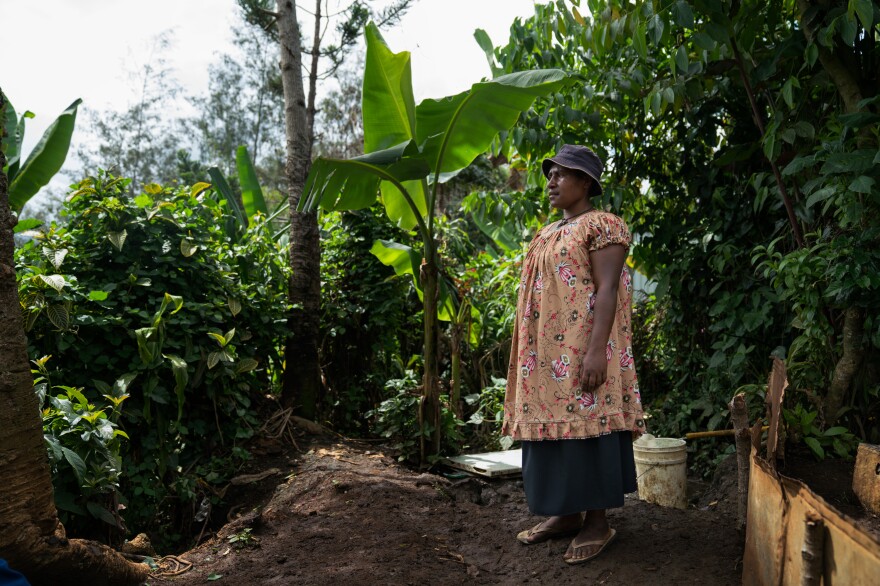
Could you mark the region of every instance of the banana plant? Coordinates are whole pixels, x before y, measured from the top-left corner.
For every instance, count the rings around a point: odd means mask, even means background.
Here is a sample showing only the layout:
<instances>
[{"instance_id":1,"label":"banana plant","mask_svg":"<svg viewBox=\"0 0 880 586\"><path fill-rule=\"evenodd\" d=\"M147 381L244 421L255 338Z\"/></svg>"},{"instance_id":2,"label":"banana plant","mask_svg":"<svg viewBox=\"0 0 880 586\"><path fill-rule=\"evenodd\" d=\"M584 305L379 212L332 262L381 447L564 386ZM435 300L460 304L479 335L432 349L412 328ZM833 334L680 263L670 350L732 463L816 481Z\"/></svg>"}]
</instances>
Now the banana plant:
<instances>
[{"instance_id":1,"label":"banana plant","mask_svg":"<svg viewBox=\"0 0 880 586\"><path fill-rule=\"evenodd\" d=\"M312 165L300 204L300 210L349 210L369 207L379 198L389 218L404 230L417 230L423 245L420 254L399 244L381 240L373 245L373 254L394 267L398 274L411 273L422 297L424 312L424 373L419 415L422 434L421 455L423 464L440 451L440 425L438 335L438 316L453 319L455 312L439 276L437 248L435 240L435 203L438 186L456 175L489 149L499 134L510 129L537 98L556 92L575 80L563 70L539 70L518 72L475 84L466 92L439 99L427 99L416 105L413 96L409 52L393 53L372 22L366 28L367 52L363 88L364 155L349 159L318 158Z\"/></svg>"},{"instance_id":2,"label":"banana plant","mask_svg":"<svg viewBox=\"0 0 880 586\"><path fill-rule=\"evenodd\" d=\"M77 110L82 99L77 99L61 113L47 129L35 147L22 162L22 148L24 139L26 119L35 117L31 111L25 111L19 118L14 108L8 100L3 100L6 105L1 114L5 119L6 136L2 137L2 148L7 158L7 164L1 171L8 176L9 188L9 202L13 211L20 212L23 207L41 188L45 186L60 169L67 156L75 123ZM32 226L21 224L15 228L17 232Z\"/></svg>"}]
</instances>

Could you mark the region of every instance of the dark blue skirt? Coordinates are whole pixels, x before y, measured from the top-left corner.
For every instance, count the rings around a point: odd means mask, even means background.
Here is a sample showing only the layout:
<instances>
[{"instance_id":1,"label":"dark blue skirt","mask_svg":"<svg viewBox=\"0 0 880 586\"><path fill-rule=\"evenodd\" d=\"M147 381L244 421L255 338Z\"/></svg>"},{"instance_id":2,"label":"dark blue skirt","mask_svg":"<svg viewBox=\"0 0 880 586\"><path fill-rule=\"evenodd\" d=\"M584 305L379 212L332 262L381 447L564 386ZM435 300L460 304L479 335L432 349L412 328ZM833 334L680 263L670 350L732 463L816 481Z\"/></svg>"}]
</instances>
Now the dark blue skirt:
<instances>
[{"instance_id":1,"label":"dark blue skirt","mask_svg":"<svg viewBox=\"0 0 880 586\"><path fill-rule=\"evenodd\" d=\"M592 510L622 507L624 503L624 494L634 492L637 488L631 431L623 431L592 438L534 441L522 441L522 465L524 486L529 509L535 515L547 516L566 515Z\"/></svg>"}]
</instances>

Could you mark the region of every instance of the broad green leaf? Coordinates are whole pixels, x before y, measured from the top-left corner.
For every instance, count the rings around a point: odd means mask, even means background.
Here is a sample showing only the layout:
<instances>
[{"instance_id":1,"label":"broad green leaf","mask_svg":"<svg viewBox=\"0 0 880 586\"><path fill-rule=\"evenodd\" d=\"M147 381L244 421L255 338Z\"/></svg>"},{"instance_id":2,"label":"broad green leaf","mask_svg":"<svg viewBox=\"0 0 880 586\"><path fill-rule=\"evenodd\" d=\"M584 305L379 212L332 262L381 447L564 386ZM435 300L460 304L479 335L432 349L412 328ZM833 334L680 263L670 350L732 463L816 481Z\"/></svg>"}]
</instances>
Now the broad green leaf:
<instances>
[{"instance_id":1,"label":"broad green leaf","mask_svg":"<svg viewBox=\"0 0 880 586\"><path fill-rule=\"evenodd\" d=\"M212 369L219 363L221 355L220 352L212 352L208 355L207 364L209 370Z\"/></svg>"},{"instance_id":2,"label":"broad green leaf","mask_svg":"<svg viewBox=\"0 0 880 586\"><path fill-rule=\"evenodd\" d=\"M251 358L245 358L238 362L235 367L235 373L240 374L248 372L253 370L257 368L258 362Z\"/></svg>"},{"instance_id":3,"label":"broad green leaf","mask_svg":"<svg viewBox=\"0 0 880 586\"><path fill-rule=\"evenodd\" d=\"M806 169L811 167L815 164L815 160L814 156L811 155L807 156L799 156L794 159L783 169L782 174L784 176L794 175Z\"/></svg>"},{"instance_id":4,"label":"broad green leaf","mask_svg":"<svg viewBox=\"0 0 880 586\"><path fill-rule=\"evenodd\" d=\"M29 155L9 186L8 192L10 205L14 211L18 211L43 187L48 184L52 178L61 168L67 156L75 123L77 108L81 101L77 99L50 125Z\"/></svg>"},{"instance_id":5,"label":"broad green leaf","mask_svg":"<svg viewBox=\"0 0 880 586\"><path fill-rule=\"evenodd\" d=\"M646 32L645 23L640 23L632 39L633 45L641 59L647 59L647 53Z\"/></svg>"},{"instance_id":6,"label":"broad green leaf","mask_svg":"<svg viewBox=\"0 0 880 586\"><path fill-rule=\"evenodd\" d=\"M50 275L39 275L38 278L44 283L58 292L61 293L63 288L65 287L67 283L63 276L55 274Z\"/></svg>"},{"instance_id":7,"label":"broad green leaf","mask_svg":"<svg viewBox=\"0 0 880 586\"><path fill-rule=\"evenodd\" d=\"M191 197L196 197L206 190L211 188L211 184L204 182L198 182L191 187L190 194Z\"/></svg>"},{"instance_id":8,"label":"broad green leaf","mask_svg":"<svg viewBox=\"0 0 880 586\"><path fill-rule=\"evenodd\" d=\"M209 332L206 334L217 342L221 348L227 343L223 335L215 332Z\"/></svg>"},{"instance_id":9,"label":"broad green leaf","mask_svg":"<svg viewBox=\"0 0 880 586\"><path fill-rule=\"evenodd\" d=\"M216 166L208 168L208 173L215 189L220 196L225 200L235 216L238 219L241 226L248 226L248 219L241 207L235 194L232 190L222 173Z\"/></svg>"},{"instance_id":10,"label":"broad green leaf","mask_svg":"<svg viewBox=\"0 0 880 586\"><path fill-rule=\"evenodd\" d=\"M824 450L818 441L818 440L812 437L807 437L803 440L813 452L819 459L824 459L825 455Z\"/></svg>"},{"instance_id":11,"label":"broad green leaf","mask_svg":"<svg viewBox=\"0 0 880 586\"><path fill-rule=\"evenodd\" d=\"M522 112L528 109L536 99L556 92L575 81L566 72L557 69L518 72L502 76L489 81L475 84L468 91L439 100L427 99L421 102L416 109L418 141L422 146L423 155L430 165L432 174L440 173L440 181L448 180L473 162L476 157L488 150L500 132L508 130L515 124Z\"/></svg>"},{"instance_id":12,"label":"broad green leaf","mask_svg":"<svg viewBox=\"0 0 880 586\"><path fill-rule=\"evenodd\" d=\"M848 6L848 10L850 13L854 12L858 17L864 29L871 30L874 18L874 8L872 0L849 0Z\"/></svg>"},{"instance_id":13,"label":"broad green leaf","mask_svg":"<svg viewBox=\"0 0 880 586\"><path fill-rule=\"evenodd\" d=\"M420 180L427 176L429 169L428 163L422 158L409 155L418 153L412 140L389 149L346 160L318 158L313 162L299 206L299 210L322 208L328 210L361 209L373 205L380 191L380 184L387 182L405 190L409 180ZM411 230L428 210L423 190L413 193L406 189L406 196L399 192L399 201L386 198L386 203L393 200L396 205L386 209L387 215L403 229ZM412 203L406 203L407 196Z\"/></svg>"},{"instance_id":14,"label":"broad green leaf","mask_svg":"<svg viewBox=\"0 0 880 586\"><path fill-rule=\"evenodd\" d=\"M362 98L362 104L364 139L364 152L368 154L377 151L381 151L415 138L416 134L416 124L415 103L413 95L410 56L409 52L393 53L387 45L375 24L371 22L367 26L365 32L367 51L365 65Z\"/></svg>"},{"instance_id":15,"label":"broad green leaf","mask_svg":"<svg viewBox=\"0 0 880 586\"><path fill-rule=\"evenodd\" d=\"M127 389L137 376L137 373L126 373L118 378L114 383L113 388L113 392L114 396L119 397L126 396Z\"/></svg>"},{"instance_id":16,"label":"broad green leaf","mask_svg":"<svg viewBox=\"0 0 880 586\"><path fill-rule=\"evenodd\" d=\"M77 478L78 483L82 486L84 479L83 481L86 471L86 465L80 456L68 448L62 446L60 448L65 460L69 463Z\"/></svg>"},{"instance_id":17,"label":"broad green leaf","mask_svg":"<svg viewBox=\"0 0 880 586\"><path fill-rule=\"evenodd\" d=\"M46 307L47 316L51 323L56 327L58 331L67 331L69 328L69 313L68 309L65 305L57 304L53 304Z\"/></svg>"},{"instance_id":18,"label":"broad green leaf","mask_svg":"<svg viewBox=\"0 0 880 586\"><path fill-rule=\"evenodd\" d=\"M384 264L392 267L397 275L401 276L410 275L414 286L420 299L424 299L420 279L421 255L410 247L394 242L382 240L376 240L369 251ZM438 318L444 321L453 321L455 314L455 307L447 285L441 278L439 285Z\"/></svg>"},{"instance_id":19,"label":"broad green leaf","mask_svg":"<svg viewBox=\"0 0 880 586\"><path fill-rule=\"evenodd\" d=\"M146 365L150 365L155 359L158 352L158 331L156 327L135 329L135 333L138 346L139 355L142 361Z\"/></svg>"},{"instance_id":20,"label":"broad green leaf","mask_svg":"<svg viewBox=\"0 0 880 586\"><path fill-rule=\"evenodd\" d=\"M53 266L57 270L59 269L69 251L65 248L59 249L55 249L45 246L42 249L43 255Z\"/></svg>"},{"instance_id":21,"label":"broad green leaf","mask_svg":"<svg viewBox=\"0 0 880 586\"><path fill-rule=\"evenodd\" d=\"M268 216L268 211L255 169L247 150L246 146L242 145L237 148L236 153L236 163L242 194L242 200L245 212L249 218L254 216L258 212L262 213L264 216Z\"/></svg>"},{"instance_id":22,"label":"broad green leaf","mask_svg":"<svg viewBox=\"0 0 880 586\"><path fill-rule=\"evenodd\" d=\"M677 67L683 74L687 74L688 70L689 61L687 51L684 45L681 45L676 52L675 61Z\"/></svg>"},{"instance_id":23,"label":"broad green leaf","mask_svg":"<svg viewBox=\"0 0 880 586\"><path fill-rule=\"evenodd\" d=\"M107 291L97 290L93 290L89 292L89 299L93 301L105 301L108 297L109 293Z\"/></svg>"},{"instance_id":24,"label":"broad green leaf","mask_svg":"<svg viewBox=\"0 0 880 586\"><path fill-rule=\"evenodd\" d=\"M154 202L153 198L147 193L143 193L138 195L134 200L135 205L141 208L146 208L152 206Z\"/></svg>"},{"instance_id":25,"label":"broad green leaf","mask_svg":"<svg viewBox=\"0 0 880 586\"><path fill-rule=\"evenodd\" d=\"M198 247L190 238L185 237L181 239L180 246L180 251L183 256L188 258L194 255L197 251Z\"/></svg>"},{"instance_id":26,"label":"broad green leaf","mask_svg":"<svg viewBox=\"0 0 880 586\"><path fill-rule=\"evenodd\" d=\"M834 436L843 434L848 432L848 428L840 426L836 426L828 429L824 432L824 436Z\"/></svg>"},{"instance_id":27,"label":"broad green leaf","mask_svg":"<svg viewBox=\"0 0 880 586\"><path fill-rule=\"evenodd\" d=\"M474 37L477 43L485 54L492 73L493 77L497 76L502 70L497 66L494 53L494 46L488 34L485 30L477 28L474 33Z\"/></svg>"},{"instance_id":28,"label":"broad green leaf","mask_svg":"<svg viewBox=\"0 0 880 586\"><path fill-rule=\"evenodd\" d=\"M816 191L809 196L806 202L806 207L809 208L833 195L835 191L833 187L826 187Z\"/></svg>"},{"instance_id":29,"label":"broad green leaf","mask_svg":"<svg viewBox=\"0 0 880 586\"><path fill-rule=\"evenodd\" d=\"M224 347L229 344L234 337L235 335L235 328L233 328L227 332L226 333L223 337L224 341L223 347L224 345Z\"/></svg>"},{"instance_id":30,"label":"broad green leaf","mask_svg":"<svg viewBox=\"0 0 880 586\"><path fill-rule=\"evenodd\" d=\"M16 224L14 228L14 233L16 234L23 233L27 231L32 230L42 225L44 221L34 218L29 218L27 219L19 220Z\"/></svg>"},{"instance_id":31,"label":"broad green leaf","mask_svg":"<svg viewBox=\"0 0 880 586\"><path fill-rule=\"evenodd\" d=\"M127 232L124 228L121 232L108 232L107 237L110 242L121 252L127 237Z\"/></svg>"},{"instance_id":32,"label":"broad green leaf","mask_svg":"<svg viewBox=\"0 0 880 586\"><path fill-rule=\"evenodd\" d=\"M838 20L840 24L840 29L841 37L845 44L850 47L854 45L858 30L858 26L854 15L846 13L838 17Z\"/></svg>"},{"instance_id":33,"label":"broad green leaf","mask_svg":"<svg viewBox=\"0 0 880 586\"><path fill-rule=\"evenodd\" d=\"M227 304L233 317L237 316L240 312L242 308L241 303L238 299L231 297L227 299Z\"/></svg>"},{"instance_id":34,"label":"broad green leaf","mask_svg":"<svg viewBox=\"0 0 880 586\"><path fill-rule=\"evenodd\" d=\"M862 175L851 182L848 188L849 190L854 192L868 194L872 193L875 184L875 180L869 176Z\"/></svg>"},{"instance_id":35,"label":"broad green leaf","mask_svg":"<svg viewBox=\"0 0 880 586\"><path fill-rule=\"evenodd\" d=\"M146 194L153 195L158 195L162 194L163 190L162 186L158 184L154 183L150 183L145 185L143 189Z\"/></svg>"},{"instance_id":36,"label":"broad green leaf","mask_svg":"<svg viewBox=\"0 0 880 586\"><path fill-rule=\"evenodd\" d=\"M677 25L681 26L681 27L693 30L695 27L694 15L690 6L684 0L680 0L672 7L672 15Z\"/></svg>"},{"instance_id":37,"label":"broad green leaf","mask_svg":"<svg viewBox=\"0 0 880 586\"><path fill-rule=\"evenodd\" d=\"M183 408L185 400L185 395L184 391L189 379L188 376L187 363L181 358L175 355L166 355L165 357L171 362L172 370L175 381L175 393L177 397L178 407L178 422L182 417Z\"/></svg>"}]
</instances>

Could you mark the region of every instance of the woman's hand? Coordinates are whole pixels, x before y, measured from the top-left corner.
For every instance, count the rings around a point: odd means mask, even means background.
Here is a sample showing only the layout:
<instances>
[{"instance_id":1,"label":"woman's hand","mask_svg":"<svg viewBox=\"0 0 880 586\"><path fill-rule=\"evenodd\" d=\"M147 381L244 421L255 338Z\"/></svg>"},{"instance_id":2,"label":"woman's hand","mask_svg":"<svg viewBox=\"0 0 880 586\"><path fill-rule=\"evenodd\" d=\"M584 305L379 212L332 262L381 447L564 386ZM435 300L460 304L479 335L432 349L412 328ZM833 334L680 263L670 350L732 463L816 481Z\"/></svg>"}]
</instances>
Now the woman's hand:
<instances>
[{"instance_id":1,"label":"woman's hand","mask_svg":"<svg viewBox=\"0 0 880 586\"><path fill-rule=\"evenodd\" d=\"M605 382L607 377L607 370L608 362L604 351L595 351L591 349L584 357L581 373L581 384L583 392L590 392L594 390Z\"/></svg>"}]
</instances>

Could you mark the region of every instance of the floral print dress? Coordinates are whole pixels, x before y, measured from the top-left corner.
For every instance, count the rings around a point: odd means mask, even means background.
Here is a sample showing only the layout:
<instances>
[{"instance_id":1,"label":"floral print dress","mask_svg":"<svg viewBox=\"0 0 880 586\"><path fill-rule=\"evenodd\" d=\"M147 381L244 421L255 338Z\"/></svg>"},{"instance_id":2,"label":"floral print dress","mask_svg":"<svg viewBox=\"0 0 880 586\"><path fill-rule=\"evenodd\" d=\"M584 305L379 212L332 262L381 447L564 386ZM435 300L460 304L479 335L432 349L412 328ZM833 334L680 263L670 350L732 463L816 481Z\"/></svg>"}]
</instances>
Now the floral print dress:
<instances>
[{"instance_id":1,"label":"floral print dress","mask_svg":"<svg viewBox=\"0 0 880 586\"><path fill-rule=\"evenodd\" d=\"M512 341L502 433L518 440L566 439L595 437L617 431L645 432L645 426L632 350L631 324L632 282L627 266L621 272L615 318L606 348L608 366L606 382L596 391L583 392L581 388L580 368L592 332L595 291L589 253L612 244L630 245L631 236L623 220L613 214L592 210L569 221L562 220L543 227L530 244L522 267L515 329Z\"/></svg>"}]
</instances>

